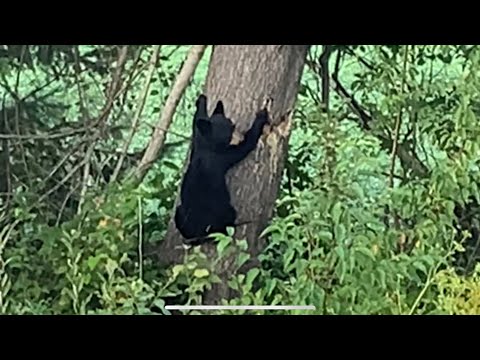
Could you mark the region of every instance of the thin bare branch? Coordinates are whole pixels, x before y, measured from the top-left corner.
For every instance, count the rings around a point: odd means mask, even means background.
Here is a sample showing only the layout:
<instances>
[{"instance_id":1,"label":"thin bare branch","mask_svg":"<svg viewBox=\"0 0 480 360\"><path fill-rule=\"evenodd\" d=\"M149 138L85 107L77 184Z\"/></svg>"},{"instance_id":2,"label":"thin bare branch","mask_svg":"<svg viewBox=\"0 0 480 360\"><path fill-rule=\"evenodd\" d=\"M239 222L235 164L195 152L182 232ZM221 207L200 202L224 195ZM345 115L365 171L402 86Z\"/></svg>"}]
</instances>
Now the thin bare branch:
<instances>
[{"instance_id":1,"label":"thin bare branch","mask_svg":"<svg viewBox=\"0 0 480 360\"><path fill-rule=\"evenodd\" d=\"M80 162L71 170L70 170L68 174L53 187L50 189L37 200L35 204L34 204L29 208L31 209L35 208L36 205L43 202L47 197L55 191L62 186L85 164L86 158L85 158Z\"/></svg>"},{"instance_id":2,"label":"thin bare branch","mask_svg":"<svg viewBox=\"0 0 480 360\"><path fill-rule=\"evenodd\" d=\"M46 184L49 179L52 178L55 173L62 168L62 167L67 160L71 158L71 156L78 152L81 148L81 144L86 140L85 138L81 138L79 142L75 145L71 147L70 151L67 152L64 156L55 166L43 180L42 178L42 184Z\"/></svg>"},{"instance_id":3,"label":"thin bare branch","mask_svg":"<svg viewBox=\"0 0 480 360\"><path fill-rule=\"evenodd\" d=\"M75 81L77 85L79 98L80 102L80 110L85 121L86 120L90 118L87 107L86 108L85 101L85 96L81 82L80 77L81 70L80 63L80 58L79 54L78 45L77 45L73 47L74 53L74 59Z\"/></svg>"},{"instance_id":4,"label":"thin bare branch","mask_svg":"<svg viewBox=\"0 0 480 360\"><path fill-rule=\"evenodd\" d=\"M160 45L155 45L153 51L150 61L149 68L145 81L144 87L139 99L139 103L132 123L130 132L122 148L122 152L112 175L111 182L115 182L122 166L129 147L138 127L139 120L143 111L146 101L155 69L157 64L160 52Z\"/></svg>"},{"instance_id":5,"label":"thin bare branch","mask_svg":"<svg viewBox=\"0 0 480 360\"><path fill-rule=\"evenodd\" d=\"M0 139L24 140L26 141L31 140L49 140L62 138L80 134L85 132L90 129L87 127L83 127L78 129L72 129L65 131L60 132L51 134L33 134L29 135L7 134L0 134Z\"/></svg>"},{"instance_id":6,"label":"thin bare branch","mask_svg":"<svg viewBox=\"0 0 480 360\"><path fill-rule=\"evenodd\" d=\"M18 94L18 90L19 88L22 71L23 66L24 62L24 58L26 53L27 50L28 52L28 45L22 45L21 47L20 62L17 73L15 84L15 93Z\"/></svg>"},{"instance_id":7,"label":"thin bare branch","mask_svg":"<svg viewBox=\"0 0 480 360\"><path fill-rule=\"evenodd\" d=\"M25 170L29 185L31 188L32 182L31 175L28 166L26 152L22 142L16 142L14 146L18 146L21 156L22 160ZM17 135L20 135L20 120L19 122L20 114L20 102L17 101L15 105L15 114L14 118L15 122L15 130Z\"/></svg>"},{"instance_id":8,"label":"thin bare branch","mask_svg":"<svg viewBox=\"0 0 480 360\"><path fill-rule=\"evenodd\" d=\"M322 87L322 103L327 113L329 109L330 89L330 79L329 62L332 51L332 45L324 45L323 53L320 55L319 62L321 71Z\"/></svg>"},{"instance_id":9,"label":"thin bare branch","mask_svg":"<svg viewBox=\"0 0 480 360\"><path fill-rule=\"evenodd\" d=\"M371 117L362 107L351 94L348 93L348 92L340 82L338 79L336 71L332 75L332 80L334 85L333 87L336 92L347 102L352 110L359 118L361 127L365 130L371 130L370 123L372 119Z\"/></svg>"},{"instance_id":10,"label":"thin bare branch","mask_svg":"<svg viewBox=\"0 0 480 360\"><path fill-rule=\"evenodd\" d=\"M139 74L143 73L143 72L148 65L148 61L145 65L145 63L140 66L137 66L141 63L143 51L144 51L144 47L143 46L138 48L135 54L132 66L132 70L128 76L126 82L125 80L125 85L128 89L130 86ZM126 102L127 100L127 96L128 92L124 90L123 95L121 100L122 104ZM138 69L137 73L135 70Z\"/></svg>"},{"instance_id":11,"label":"thin bare branch","mask_svg":"<svg viewBox=\"0 0 480 360\"><path fill-rule=\"evenodd\" d=\"M103 124L109 115L113 107L116 98L121 94L122 86L122 74L124 70L127 59L128 50L128 46L123 46L118 52L117 66L112 78L110 85L106 104L100 116L97 120L97 124ZM85 167L84 166L82 185L77 212L80 214L87 190L88 184L88 177L90 173L91 158L97 141L101 133L97 133L93 139L87 150L84 161Z\"/></svg>"},{"instance_id":12,"label":"thin bare branch","mask_svg":"<svg viewBox=\"0 0 480 360\"><path fill-rule=\"evenodd\" d=\"M38 93L44 89L48 87L56 81L60 79L61 76L67 68L69 66L65 63L64 67L49 80L44 84L33 90L22 98L21 101L24 101L31 97L33 97ZM54 89L55 92L58 89Z\"/></svg>"},{"instance_id":13,"label":"thin bare branch","mask_svg":"<svg viewBox=\"0 0 480 360\"><path fill-rule=\"evenodd\" d=\"M399 146L399 134L402 122L403 106L400 106L398 114L395 125L391 156L391 166L390 171L389 186L392 187L394 186L394 180L393 176L395 168L397 154L397 150ZM409 47L410 46L406 45L403 66L401 87L400 90L400 94L403 94L405 90L405 86L407 74L408 59L409 51Z\"/></svg>"},{"instance_id":14,"label":"thin bare branch","mask_svg":"<svg viewBox=\"0 0 480 360\"><path fill-rule=\"evenodd\" d=\"M85 156L85 163L82 180L82 184L79 203L78 204L77 213L80 214L85 198L88 186L88 178L90 174L90 169L91 159L96 143L96 141L92 141L92 142L88 148L86 153Z\"/></svg>"},{"instance_id":15,"label":"thin bare branch","mask_svg":"<svg viewBox=\"0 0 480 360\"><path fill-rule=\"evenodd\" d=\"M347 45L344 49L348 54L354 57L362 64L370 70L375 70L375 67L366 60L361 56L356 53L355 50L352 49L348 46Z\"/></svg>"},{"instance_id":16,"label":"thin bare branch","mask_svg":"<svg viewBox=\"0 0 480 360\"><path fill-rule=\"evenodd\" d=\"M185 62L178 75L166 102L149 144L142 159L139 164L135 172L135 176L140 180L144 177L151 165L157 158L166 138L166 131L163 129L168 129L173 118L173 116L180 100L184 93L206 49L206 45L193 45L188 54Z\"/></svg>"},{"instance_id":17,"label":"thin bare branch","mask_svg":"<svg viewBox=\"0 0 480 360\"><path fill-rule=\"evenodd\" d=\"M113 75L113 78L108 91L107 96L110 99L114 99L117 94L121 88L122 83L121 82L121 78L127 58L128 50L129 46L124 46L119 49L118 53L117 66Z\"/></svg>"},{"instance_id":18,"label":"thin bare branch","mask_svg":"<svg viewBox=\"0 0 480 360\"><path fill-rule=\"evenodd\" d=\"M80 185L80 183L79 183L74 186L72 186L71 190L68 192L60 208L55 225L55 226L59 226L60 223L62 218L63 212L64 211L68 201L70 198L78 188Z\"/></svg>"}]
</instances>

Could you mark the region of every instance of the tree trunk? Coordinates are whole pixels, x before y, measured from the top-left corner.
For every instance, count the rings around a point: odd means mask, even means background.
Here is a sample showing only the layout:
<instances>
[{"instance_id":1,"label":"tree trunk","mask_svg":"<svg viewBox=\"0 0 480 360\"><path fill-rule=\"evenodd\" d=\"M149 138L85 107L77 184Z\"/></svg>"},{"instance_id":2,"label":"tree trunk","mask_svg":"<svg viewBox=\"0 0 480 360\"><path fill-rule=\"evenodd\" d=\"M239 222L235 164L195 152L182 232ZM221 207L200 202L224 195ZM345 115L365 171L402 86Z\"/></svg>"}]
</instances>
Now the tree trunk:
<instances>
[{"instance_id":1,"label":"tree trunk","mask_svg":"<svg viewBox=\"0 0 480 360\"><path fill-rule=\"evenodd\" d=\"M229 172L227 182L232 198L232 202L238 213L237 222L253 221L247 224L237 227L234 238L247 240L250 254L253 259L265 248L265 240L259 238L260 233L264 230L272 216L281 180L291 127L291 111L293 110L308 48L308 45L221 45L214 47L207 78L205 92L209 100L209 112L213 111L216 101L223 100L226 114L236 125L236 130L243 134L251 127L256 112L260 110L266 98L270 97L274 100L270 113L272 126L265 131L256 149L248 157ZM158 254L161 262L166 265L181 262L184 254L181 238L172 219L165 239L161 245ZM230 294L226 279L232 275L234 258L230 258L219 265L215 271L224 282L215 287L206 296L206 303L214 303L223 298L228 298ZM202 250L213 258L215 252L215 245L205 244Z\"/></svg>"}]
</instances>

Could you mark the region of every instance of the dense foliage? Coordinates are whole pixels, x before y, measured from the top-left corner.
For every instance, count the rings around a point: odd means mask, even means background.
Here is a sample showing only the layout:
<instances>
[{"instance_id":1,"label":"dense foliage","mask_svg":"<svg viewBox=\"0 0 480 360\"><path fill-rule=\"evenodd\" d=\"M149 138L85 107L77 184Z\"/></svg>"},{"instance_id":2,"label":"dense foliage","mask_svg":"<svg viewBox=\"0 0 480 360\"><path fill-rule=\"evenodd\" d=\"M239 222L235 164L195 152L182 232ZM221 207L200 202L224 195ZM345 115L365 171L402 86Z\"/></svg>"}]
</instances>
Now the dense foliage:
<instances>
[{"instance_id":1,"label":"dense foliage","mask_svg":"<svg viewBox=\"0 0 480 360\"><path fill-rule=\"evenodd\" d=\"M476 46L384 46L311 46L299 93L286 169L274 219L264 233L268 238L268 247L261 255L261 266L231 279L230 286L239 291L239 296L224 303L248 305L281 304L316 305L317 311L298 311L307 314L480 314L480 269L477 265L479 228L480 136L480 48ZM218 280L212 269L220 258L236 247L241 250L238 267L247 260L246 242L219 237L218 259L208 259L198 248L186 255L184 263L170 268L160 268L151 253L166 231L171 215L190 135L194 101L206 77L209 53L204 56L179 106L160 157L140 184L130 180L131 171L136 167L190 46L161 46L159 50L153 46L4 46L0 46L0 312L12 314L169 314L164 304L202 304L202 291ZM150 79L148 69L152 62L156 66ZM241 315L242 310L218 312Z\"/></svg>"}]
</instances>

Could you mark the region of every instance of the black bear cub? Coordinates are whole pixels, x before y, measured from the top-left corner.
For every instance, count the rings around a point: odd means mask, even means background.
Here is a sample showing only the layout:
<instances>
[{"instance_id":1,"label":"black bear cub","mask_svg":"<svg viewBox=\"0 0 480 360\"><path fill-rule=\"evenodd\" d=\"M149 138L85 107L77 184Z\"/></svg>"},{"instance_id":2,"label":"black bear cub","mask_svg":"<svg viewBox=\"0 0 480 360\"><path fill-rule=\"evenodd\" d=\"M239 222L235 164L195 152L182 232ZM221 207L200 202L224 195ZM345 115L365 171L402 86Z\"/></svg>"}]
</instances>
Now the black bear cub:
<instances>
[{"instance_id":1,"label":"black bear cub","mask_svg":"<svg viewBox=\"0 0 480 360\"><path fill-rule=\"evenodd\" d=\"M181 187L181 204L176 208L175 219L176 227L184 238L183 242L188 245L198 245L208 240L208 235L212 233L220 233L227 234L226 228L235 226L236 212L230 201L230 196L226 183L225 176L228 170L243 159L255 148L262 133L264 125L268 123L268 112L266 108L258 112L252 126L246 133L242 142L237 145L230 145L234 127L230 119L225 116L223 103L219 100L211 116L207 115L207 97L201 94L196 102L196 110L193 121L193 135L190 162Z\"/></svg>"}]
</instances>

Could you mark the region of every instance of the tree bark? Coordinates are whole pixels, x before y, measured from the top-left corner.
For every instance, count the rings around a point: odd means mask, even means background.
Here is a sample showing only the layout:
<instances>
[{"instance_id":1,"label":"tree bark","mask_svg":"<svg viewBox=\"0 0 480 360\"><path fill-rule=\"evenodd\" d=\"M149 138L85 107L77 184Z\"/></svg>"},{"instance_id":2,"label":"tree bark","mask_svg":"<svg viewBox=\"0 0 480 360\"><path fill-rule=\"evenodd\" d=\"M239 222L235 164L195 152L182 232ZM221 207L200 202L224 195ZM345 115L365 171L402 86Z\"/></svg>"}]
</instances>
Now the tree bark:
<instances>
[{"instance_id":1,"label":"tree bark","mask_svg":"<svg viewBox=\"0 0 480 360\"><path fill-rule=\"evenodd\" d=\"M291 118L309 45L222 45L214 47L206 82L206 94L209 100L209 112L213 111L213 107L218 99L224 102L226 115L236 124L236 130L243 135L250 127L257 112L269 96L273 99L270 115L271 126L266 129L255 150L243 161L231 170L227 176L227 182L232 198L232 202L238 213L237 222L251 221L250 223L237 227L234 238L247 240L252 260L265 248L265 240L258 237L272 217L282 175L291 127ZM181 262L184 255L181 239L172 218L166 237L160 246L158 255L161 262L165 265ZM217 266L216 273L224 282L215 286L206 296L205 303L215 303L224 298L228 298L230 294L226 281L233 271L234 260L233 256ZM202 250L212 258L215 254L215 244L205 244Z\"/></svg>"}]
</instances>

